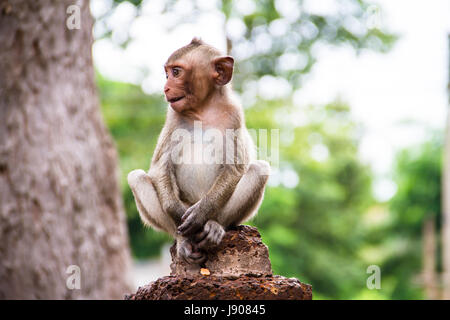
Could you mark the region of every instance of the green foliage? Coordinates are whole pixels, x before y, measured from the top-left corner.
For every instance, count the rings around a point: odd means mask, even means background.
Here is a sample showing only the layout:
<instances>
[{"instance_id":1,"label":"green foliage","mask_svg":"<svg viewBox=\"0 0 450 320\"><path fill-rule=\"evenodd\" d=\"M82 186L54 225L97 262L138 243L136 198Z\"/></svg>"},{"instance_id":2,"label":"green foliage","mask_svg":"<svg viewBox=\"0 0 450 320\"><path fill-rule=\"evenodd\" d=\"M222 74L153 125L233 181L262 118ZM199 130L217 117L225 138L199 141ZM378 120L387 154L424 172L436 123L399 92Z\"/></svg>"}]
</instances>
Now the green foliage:
<instances>
[{"instance_id":1,"label":"green foliage","mask_svg":"<svg viewBox=\"0 0 450 320\"><path fill-rule=\"evenodd\" d=\"M316 61L313 51L313 46L319 42L323 44L344 45L350 45L358 51L365 48L383 52L389 50L396 37L393 35L375 28L367 28L370 17L368 10L369 5L364 1L354 0L345 1L342 5L352 10L339 10L333 15L320 15L307 13L302 0L293 1L293 12L298 11L298 15L295 19L287 18L282 14L284 10L276 4L283 1L269 0L262 0L254 1L256 9L250 14L242 15L237 9L234 1L223 0L221 8L227 19L234 18L242 19L246 28L243 38L232 39L232 54L242 53L244 47L245 55L240 61L239 67L242 73L235 77L234 85L236 90L242 90L242 85L250 79L257 79L265 75L271 75L284 78L289 81L294 89L302 85L303 75L309 72ZM282 67L282 61L290 60L291 67ZM260 46L263 40L265 46ZM355 26L353 30L349 25Z\"/></svg>"},{"instance_id":2,"label":"green foliage","mask_svg":"<svg viewBox=\"0 0 450 320\"><path fill-rule=\"evenodd\" d=\"M332 298L353 298L364 286L366 277L364 261L357 255L364 239L362 216L372 202L370 170L357 160L357 143L358 127L351 121L348 108L339 102L321 107L311 107L303 113L308 117L305 125L297 126L282 123L284 133L292 132L293 140L281 144L280 151L282 160L281 171L287 168L293 169L299 175L299 182L294 188L287 188L282 185L267 188L265 199L259 213L254 222L260 230L264 240L268 245L274 271L285 276L296 276L302 280L313 284L314 291L323 297ZM255 111L251 107L247 112L248 123L250 127L260 119L264 119L264 125L269 128L281 125L276 123L267 124L268 114L294 113L294 109L281 103L277 106L272 103L260 103ZM314 157L314 150L318 145L329 154L318 161ZM296 117L290 115L285 118Z\"/></svg>"},{"instance_id":3,"label":"green foliage","mask_svg":"<svg viewBox=\"0 0 450 320\"><path fill-rule=\"evenodd\" d=\"M408 235L415 235L420 233L422 226L422 222L428 217L434 217L438 220L441 215L441 180L442 150L442 138L440 137L415 148L404 150L398 154L395 172L395 179L398 186L398 190L395 197L391 202L391 208L393 213L396 226L396 231L404 233Z\"/></svg>"},{"instance_id":4,"label":"green foliage","mask_svg":"<svg viewBox=\"0 0 450 320\"><path fill-rule=\"evenodd\" d=\"M431 141L415 147L401 151L397 156L394 179L398 187L398 191L390 203L391 218L387 227L377 231L379 236L383 234L383 238L378 238L379 244L388 253L381 266L383 273L383 279L389 284L390 298L395 299L418 299L423 298L423 293L417 279L422 267L422 232L423 222L429 218L434 218L436 222L436 230L440 230L441 205L441 194L442 136L437 134Z\"/></svg>"},{"instance_id":5,"label":"green foliage","mask_svg":"<svg viewBox=\"0 0 450 320\"><path fill-rule=\"evenodd\" d=\"M313 48L317 44L347 45L352 47L358 52L364 49L386 52L391 48L396 39L395 35L377 27L368 27L373 16L380 8L371 6L368 2L360 0L347 0L339 3L340 9L333 14L316 14L308 13L303 0L291 0L292 10L287 13L298 12L298 16L286 17L286 11L290 11L281 4L287 1L267 0L253 0L254 10L250 13L243 14L238 10L237 1L227 0L219 0L217 9L221 11L225 18L225 25L231 19L238 19L242 21L245 27L244 36L236 39L224 34L229 42L232 55L236 55L239 61L233 83L234 89L241 92L245 83L250 80L258 79L265 75L280 77L288 80L293 89L300 87L303 80L303 75L307 74L316 61ZM197 0L192 0L194 9L179 16L170 15L174 26L195 22L203 11ZM166 0L162 14L170 12L176 1ZM142 4L142 0L129 1L139 8ZM288 68L281 66L286 59L290 61ZM115 5L127 1L123 0L114 0Z\"/></svg>"}]
</instances>

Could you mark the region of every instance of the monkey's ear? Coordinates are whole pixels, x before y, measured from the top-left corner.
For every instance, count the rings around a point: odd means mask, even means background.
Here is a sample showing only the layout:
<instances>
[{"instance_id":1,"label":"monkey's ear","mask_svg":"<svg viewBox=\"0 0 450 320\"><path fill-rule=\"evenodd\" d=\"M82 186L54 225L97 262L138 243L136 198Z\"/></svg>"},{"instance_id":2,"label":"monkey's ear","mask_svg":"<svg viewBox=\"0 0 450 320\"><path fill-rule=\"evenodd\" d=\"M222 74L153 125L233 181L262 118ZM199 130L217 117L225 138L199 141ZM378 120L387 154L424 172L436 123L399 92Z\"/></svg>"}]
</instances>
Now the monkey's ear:
<instances>
[{"instance_id":1,"label":"monkey's ear","mask_svg":"<svg viewBox=\"0 0 450 320\"><path fill-rule=\"evenodd\" d=\"M224 57L219 57L213 60L214 68L215 73L214 71L213 77L215 81L218 85L226 85L231 80L233 71L234 61L233 57L229 56L222 56Z\"/></svg>"}]
</instances>

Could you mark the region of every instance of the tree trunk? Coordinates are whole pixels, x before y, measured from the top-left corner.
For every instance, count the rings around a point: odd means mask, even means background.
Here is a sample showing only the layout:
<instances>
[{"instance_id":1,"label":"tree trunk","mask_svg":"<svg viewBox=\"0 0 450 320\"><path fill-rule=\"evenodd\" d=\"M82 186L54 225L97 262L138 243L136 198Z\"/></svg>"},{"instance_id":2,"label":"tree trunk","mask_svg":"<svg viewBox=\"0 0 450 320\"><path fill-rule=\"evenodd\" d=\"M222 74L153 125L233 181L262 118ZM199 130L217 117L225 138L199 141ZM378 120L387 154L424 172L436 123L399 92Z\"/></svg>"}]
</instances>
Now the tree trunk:
<instances>
[{"instance_id":1,"label":"tree trunk","mask_svg":"<svg viewBox=\"0 0 450 320\"><path fill-rule=\"evenodd\" d=\"M121 299L130 288L128 279L130 258L125 218L118 182L117 157L114 144L103 123L96 94L91 51L93 22L90 14L88 1L81 0L0 0L0 295L1 299ZM80 8L80 29L71 30L66 26L67 8L74 4ZM68 267L72 265L78 266L80 271L80 289L74 288L70 279L78 274Z\"/></svg>"},{"instance_id":2,"label":"tree trunk","mask_svg":"<svg viewBox=\"0 0 450 320\"><path fill-rule=\"evenodd\" d=\"M423 279L425 291L427 299L434 300L439 298L439 294L437 286L436 267L436 245L435 222L433 217L431 214L431 218L426 219L423 224L423 242L422 246L423 266Z\"/></svg>"}]
</instances>

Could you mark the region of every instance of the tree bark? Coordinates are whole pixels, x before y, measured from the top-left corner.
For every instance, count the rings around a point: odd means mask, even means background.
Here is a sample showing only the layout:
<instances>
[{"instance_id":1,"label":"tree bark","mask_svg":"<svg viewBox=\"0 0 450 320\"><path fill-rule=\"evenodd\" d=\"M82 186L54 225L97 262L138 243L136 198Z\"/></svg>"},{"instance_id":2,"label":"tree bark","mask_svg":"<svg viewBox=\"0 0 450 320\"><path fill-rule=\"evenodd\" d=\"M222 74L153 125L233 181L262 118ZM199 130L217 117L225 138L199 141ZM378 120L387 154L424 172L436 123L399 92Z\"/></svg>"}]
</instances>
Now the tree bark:
<instances>
[{"instance_id":1,"label":"tree bark","mask_svg":"<svg viewBox=\"0 0 450 320\"><path fill-rule=\"evenodd\" d=\"M114 144L102 120L97 99L91 50L93 21L90 14L88 1L81 0L0 0L0 241L0 299L119 299L130 290L128 277L130 264L130 256L125 218L118 181L117 158ZM69 30L66 24L67 8L74 4L80 8L80 29ZM80 267L80 290L67 285L68 278L74 274L65 273L71 264Z\"/></svg>"},{"instance_id":2,"label":"tree bark","mask_svg":"<svg viewBox=\"0 0 450 320\"><path fill-rule=\"evenodd\" d=\"M433 217L431 214L431 218L426 219L423 224L423 243L422 247L423 265L423 279L425 291L427 299L434 300L439 298L438 285L437 287L436 264L436 243L435 222Z\"/></svg>"}]
</instances>

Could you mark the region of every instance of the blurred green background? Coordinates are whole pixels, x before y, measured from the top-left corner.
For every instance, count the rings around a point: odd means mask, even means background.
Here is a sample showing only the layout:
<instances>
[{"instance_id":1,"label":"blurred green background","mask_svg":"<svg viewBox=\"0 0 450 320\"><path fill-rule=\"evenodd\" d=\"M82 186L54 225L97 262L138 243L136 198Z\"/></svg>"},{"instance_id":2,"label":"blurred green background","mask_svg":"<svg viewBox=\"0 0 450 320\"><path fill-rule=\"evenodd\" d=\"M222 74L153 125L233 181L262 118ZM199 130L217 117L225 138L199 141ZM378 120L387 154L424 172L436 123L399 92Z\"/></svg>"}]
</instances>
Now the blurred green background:
<instances>
[{"instance_id":1,"label":"blurred green background","mask_svg":"<svg viewBox=\"0 0 450 320\"><path fill-rule=\"evenodd\" d=\"M291 184L273 180L267 188L264 201L257 216L251 223L258 227L269 250L274 273L296 278L313 285L314 299L398 299L425 298L426 294L421 276L423 262L422 247L423 228L426 221L433 221L438 237L440 228L440 185L442 144L443 136L441 132L430 132L430 141L397 154L393 177L397 185L397 194L388 202L379 202L374 199L372 189L373 174L369 166L359 159L358 150L364 127L352 119L349 105L337 99L324 105L310 105L303 114L304 118L300 126L291 120L297 116L291 93L281 98L257 98L244 107L248 128L280 129L280 162L278 173L290 176ZM293 90L302 86L316 59L312 51L315 44L322 43L353 47L355 51L368 50L382 54L389 51L395 43L397 36L381 28L366 28L363 32L353 33L345 26L350 18L364 25L370 17L367 13L369 4L364 1L348 1L354 10L326 16L303 13L295 20L289 21L285 34L273 36L268 28L281 17L273 0L252 1L257 9L245 16L235 10L232 1L218 1L218 9L222 11L226 19L242 19L246 29L242 39L227 39L228 49L233 55L233 48L243 43L254 46L259 35L264 34L271 38L271 46L262 51L255 50L247 57L237 61L233 87L238 94L242 94L246 83L264 76L274 76L285 79ZM148 169L158 135L163 125L167 106L161 94L145 94L139 85L111 81L99 74L97 78L104 118L116 142L120 154L121 182L133 255L138 259L157 257L163 244L171 241L168 236L143 227L131 192L126 182L126 174L136 168ZM366 286L367 268L371 265L379 265L382 271L382 290L368 290ZM293 60L297 54L308 59L300 68L280 68L278 63L287 52ZM166 1L163 13L169 15L175 1ZM299 31L305 28L310 31L310 37L299 37ZM111 37L111 32L106 28L102 37ZM139 8L142 1L132 0L133 5ZM121 2L115 1L110 12ZM442 270L438 254L438 271ZM102 17L96 23L102 23Z\"/></svg>"}]
</instances>

